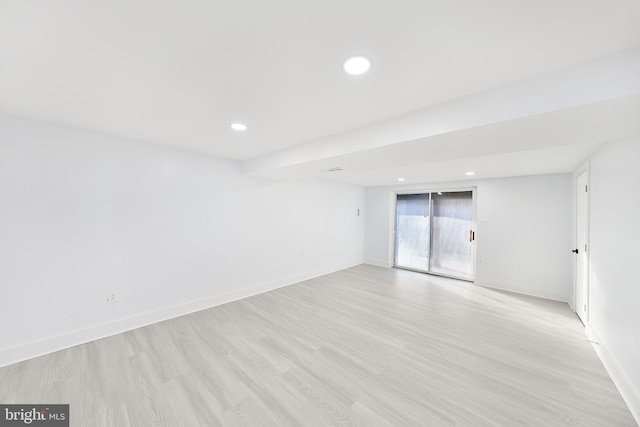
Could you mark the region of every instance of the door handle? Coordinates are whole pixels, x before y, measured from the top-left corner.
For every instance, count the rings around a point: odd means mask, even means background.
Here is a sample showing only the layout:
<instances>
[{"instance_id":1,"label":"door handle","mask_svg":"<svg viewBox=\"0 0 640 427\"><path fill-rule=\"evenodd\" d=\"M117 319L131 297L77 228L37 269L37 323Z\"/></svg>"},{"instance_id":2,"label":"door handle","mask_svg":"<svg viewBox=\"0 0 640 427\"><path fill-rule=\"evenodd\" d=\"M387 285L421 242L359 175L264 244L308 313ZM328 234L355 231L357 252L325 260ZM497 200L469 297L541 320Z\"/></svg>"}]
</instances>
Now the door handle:
<instances>
[{"instance_id":1,"label":"door handle","mask_svg":"<svg viewBox=\"0 0 640 427\"><path fill-rule=\"evenodd\" d=\"M579 252L579 250L578 249L574 249L573 251L572 249L572 252L578 254Z\"/></svg>"}]
</instances>

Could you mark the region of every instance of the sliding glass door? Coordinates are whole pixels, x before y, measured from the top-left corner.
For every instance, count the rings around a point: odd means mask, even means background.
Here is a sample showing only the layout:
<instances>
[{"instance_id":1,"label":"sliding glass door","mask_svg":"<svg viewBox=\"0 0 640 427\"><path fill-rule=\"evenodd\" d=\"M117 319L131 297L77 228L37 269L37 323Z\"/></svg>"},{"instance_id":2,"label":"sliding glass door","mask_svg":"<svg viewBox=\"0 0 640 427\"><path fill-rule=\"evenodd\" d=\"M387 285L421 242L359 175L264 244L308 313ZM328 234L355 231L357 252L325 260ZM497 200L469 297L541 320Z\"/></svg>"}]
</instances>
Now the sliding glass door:
<instances>
[{"instance_id":1,"label":"sliding glass door","mask_svg":"<svg viewBox=\"0 0 640 427\"><path fill-rule=\"evenodd\" d=\"M474 262L475 236L473 229L473 191L451 191L414 194L398 194L396 204L395 245L395 266L413 270L469 280L474 280L475 268Z\"/></svg>"},{"instance_id":2,"label":"sliding glass door","mask_svg":"<svg viewBox=\"0 0 640 427\"><path fill-rule=\"evenodd\" d=\"M465 192L449 192L432 195L433 218L432 223L430 261L430 272L448 276L459 277L469 279L473 277L473 247L474 233L472 229L472 216L473 208L471 191Z\"/></svg>"},{"instance_id":3,"label":"sliding glass door","mask_svg":"<svg viewBox=\"0 0 640 427\"><path fill-rule=\"evenodd\" d=\"M395 265L411 269L422 271L429 271L429 265L430 207L430 193L418 194L398 195L396 205L396 223L395 256Z\"/></svg>"}]
</instances>

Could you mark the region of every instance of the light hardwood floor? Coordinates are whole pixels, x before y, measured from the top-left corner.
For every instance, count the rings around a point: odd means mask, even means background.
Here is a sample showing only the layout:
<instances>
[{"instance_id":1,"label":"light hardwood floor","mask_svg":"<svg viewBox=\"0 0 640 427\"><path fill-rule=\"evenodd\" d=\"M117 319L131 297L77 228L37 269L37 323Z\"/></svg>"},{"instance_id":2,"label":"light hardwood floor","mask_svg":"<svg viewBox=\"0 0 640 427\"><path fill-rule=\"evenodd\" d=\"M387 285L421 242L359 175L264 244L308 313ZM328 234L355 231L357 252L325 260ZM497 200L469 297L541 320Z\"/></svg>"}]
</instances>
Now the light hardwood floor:
<instances>
[{"instance_id":1,"label":"light hardwood floor","mask_svg":"<svg viewBox=\"0 0 640 427\"><path fill-rule=\"evenodd\" d=\"M466 283L406 271L362 265L288 287L118 335L0 369L0 403L70 403L72 426L314 426L337 425L382 426L633 426L637 425L585 337L582 325L566 304L491 290Z\"/></svg>"}]
</instances>

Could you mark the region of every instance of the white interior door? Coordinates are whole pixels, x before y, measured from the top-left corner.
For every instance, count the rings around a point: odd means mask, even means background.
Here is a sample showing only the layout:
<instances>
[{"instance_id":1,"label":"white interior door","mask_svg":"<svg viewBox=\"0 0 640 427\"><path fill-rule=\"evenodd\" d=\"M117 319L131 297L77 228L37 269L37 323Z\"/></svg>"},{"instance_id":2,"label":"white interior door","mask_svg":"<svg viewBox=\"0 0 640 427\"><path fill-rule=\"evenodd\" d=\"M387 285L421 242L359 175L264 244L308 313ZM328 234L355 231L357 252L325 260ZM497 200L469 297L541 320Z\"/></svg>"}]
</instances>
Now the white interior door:
<instances>
[{"instance_id":1,"label":"white interior door","mask_svg":"<svg viewBox=\"0 0 640 427\"><path fill-rule=\"evenodd\" d=\"M588 319L588 307L589 301L588 294L588 248L587 244L588 228L588 176L586 171L578 175L576 185L576 249L573 251L576 255L576 287L575 291L576 301L576 313L586 326Z\"/></svg>"}]
</instances>

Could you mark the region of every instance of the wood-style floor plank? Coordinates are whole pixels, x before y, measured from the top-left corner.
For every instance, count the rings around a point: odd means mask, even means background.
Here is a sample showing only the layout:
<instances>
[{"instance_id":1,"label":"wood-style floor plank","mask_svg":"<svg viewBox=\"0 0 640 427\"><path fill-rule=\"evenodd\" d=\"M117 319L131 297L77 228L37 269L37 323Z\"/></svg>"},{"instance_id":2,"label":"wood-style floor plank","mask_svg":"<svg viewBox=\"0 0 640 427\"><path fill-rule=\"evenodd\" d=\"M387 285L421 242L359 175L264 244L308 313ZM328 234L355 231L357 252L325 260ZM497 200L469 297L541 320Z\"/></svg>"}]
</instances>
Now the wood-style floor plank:
<instances>
[{"instance_id":1,"label":"wood-style floor plank","mask_svg":"<svg viewBox=\"0 0 640 427\"><path fill-rule=\"evenodd\" d=\"M362 265L274 291L110 337L0 369L0 403L69 403L73 426L550 426L633 426L637 425L587 340L582 325L566 304L478 287L472 284L405 271Z\"/></svg>"}]
</instances>

